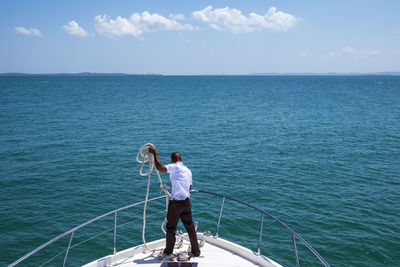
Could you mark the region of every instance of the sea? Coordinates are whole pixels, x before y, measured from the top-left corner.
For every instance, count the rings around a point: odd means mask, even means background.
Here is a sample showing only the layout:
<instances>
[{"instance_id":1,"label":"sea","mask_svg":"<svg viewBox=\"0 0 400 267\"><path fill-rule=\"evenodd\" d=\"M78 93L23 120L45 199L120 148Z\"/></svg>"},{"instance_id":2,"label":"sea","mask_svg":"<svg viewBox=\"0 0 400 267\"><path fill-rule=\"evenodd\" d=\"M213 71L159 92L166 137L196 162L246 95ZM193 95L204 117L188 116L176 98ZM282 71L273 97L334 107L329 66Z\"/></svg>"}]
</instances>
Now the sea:
<instances>
[{"instance_id":1,"label":"sea","mask_svg":"<svg viewBox=\"0 0 400 267\"><path fill-rule=\"evenodd\" d=\"M137 152L146 142L157 146L161 162L168 165L172 151L180 152L184 162L193 172L193 189L213 192L241 200L269 213L287 225L309 244L332 266L400 266L400 76L366 75L352 76L143 76L1 76L0 82L0 266L6 266L46 242L97 216L143 200L146 194L147 178L139 175L140 166L136 161ZM65 266L78 266L113 253L114 214L75 231ZM256 251L258 246L261 212L227 198L224 204L218 236ZM292 234L269 216L264 216L260 253L286 266L296 266ZM142 243L143 204L117 213L116 250L120 251ZM194 220L199 223L199 231L215 234L222 201L220 197L194 191L191 195ZM17 266L61 266L70 238L68 234L22 262ZM160 227L165 215L165 199L148 203L145 238L147 242L164 237ZM296 242L301 266L323 266L317 258L297 237ZM154 171L150 185L150 198L164 196ZM169 186L169 175L161 173L162 180ZM184 231L181 223L177 228Z\"/></svg>"}]
</instances>

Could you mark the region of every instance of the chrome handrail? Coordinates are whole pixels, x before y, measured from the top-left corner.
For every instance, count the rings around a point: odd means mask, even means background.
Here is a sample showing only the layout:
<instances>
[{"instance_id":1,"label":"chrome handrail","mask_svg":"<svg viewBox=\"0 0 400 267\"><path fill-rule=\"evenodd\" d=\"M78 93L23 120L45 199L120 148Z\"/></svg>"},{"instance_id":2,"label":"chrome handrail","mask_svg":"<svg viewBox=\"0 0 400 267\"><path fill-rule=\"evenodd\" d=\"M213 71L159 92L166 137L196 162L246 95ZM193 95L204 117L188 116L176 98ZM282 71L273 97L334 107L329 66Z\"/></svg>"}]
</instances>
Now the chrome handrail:
<instances>
[{"instance_id":1,"label":"chrome handrail","mask_svg":"<svg viewBox=\"0 0 400 267\"><path fill-rule=\"evenodd\" d=\"M119 210L120 211L140 205L145 203L145 201L142 201L114 210L99 216L80 225L54 238L43 244L25 255L9 265L7 267L11 267L16 265L37 252L51 244L56 241L68 235L69 234L73 235L75 231L84 227L87 225L99 220L110 215L111 214L115 214L115 218L116 218L116 214ZM148 200L148 202L150 202L161 199L165 198L165 196L162 196L154 198ZM114 223L114 238L115 240L116 232L116 223ZM68 254L68 250L67 249L66 255ZM63 266L65 265L65 261L64 260Z\"/></svg>"},{"instance_id":2,"label":"chrome handrail","mask_svg":"<svg viewBox=\"0 0 400 267\"><path fill-rule=\"evenodd\" d=\"M262 236L263 222L264 218L263 214L267 215L282 226L291 233L293 241L294 250L296 259L296 266L299 266L299 262L297 249L295 241L295 238L297 238L316 256L324 266L328 267L330 266L322 256L306 241L298 234L288 226L277 218L269 213L250 204L241 200L225 195L212 192L203 190L192 190L193 192L197 192L209 194L221 197L224 199L229 199L237 202L247 206L261 212L260 235L258 246L258 255L260 252L261 240ZM223 200L221 207L220 214L221 218L224 202ZM217 231L219 228L220 218L218 219Z\"/></svg>"},{"instance_id":3,"label":"chrome handrail","mask_svg":"<svg viewBox=\"0 0 400 267\"><path fill-rule=\"evenodd\" d=\"M218 238L218 233L220 225L225 199L229 199L245 205L258 211L261 213L259 238L257 248L257 254L260 255L261 251L261 246L264 218L264 214L271 218L282 226L291 233L293 244L296 260L296 266L299 266L299 261L296 243L296 238L302 242L320 261L324 266L328 267L330 266L320 254L307 242L298 234L284 223L271 214L248 203L230 196L225 195L203 190L193 190L190 192L195 192L209 194L216 196L222 197L222 201L217 224L215 238ZM68 254L75 231L81 229L87 225L99 220L112 214L114 215L114 231L113 240L114 244L113 249L113 254L116 255L116 239L117 217L117 212L131 208L145 203L145 201L141 201L109 212L99 216L84 223L50 240L13 262L7 267L13 267L34 254L56 241L70 234L69 242L64 257L62 266L65 266ZM150 199L146 202L150 202L165 198L167 196L162 196Z\"/></svg>"}]
</instances>

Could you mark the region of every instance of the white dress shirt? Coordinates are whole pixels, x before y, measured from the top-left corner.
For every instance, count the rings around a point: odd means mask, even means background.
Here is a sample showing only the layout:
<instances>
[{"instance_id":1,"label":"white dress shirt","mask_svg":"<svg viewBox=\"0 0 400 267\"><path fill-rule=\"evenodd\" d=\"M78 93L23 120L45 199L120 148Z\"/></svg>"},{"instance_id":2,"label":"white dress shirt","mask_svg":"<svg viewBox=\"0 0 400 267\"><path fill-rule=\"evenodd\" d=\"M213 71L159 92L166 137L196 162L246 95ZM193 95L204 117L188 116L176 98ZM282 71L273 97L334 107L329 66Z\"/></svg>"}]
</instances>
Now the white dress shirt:
<instances>
[{"instance_id":1,"label":"white dress shirt","mask_svg":"<svg viewBox=\"0 0 400 267\"><path fill-rule=\"evenodd\" d=\"M178 161L178 162L166 165L167 171L170 175L170 177L172 188L171 199L174 200L185 200L185 199L190 197L190 187L192 184L192 174L190 170L190 169L185 166L184 166L182 162Z\"/></svg>"}]
</instances>

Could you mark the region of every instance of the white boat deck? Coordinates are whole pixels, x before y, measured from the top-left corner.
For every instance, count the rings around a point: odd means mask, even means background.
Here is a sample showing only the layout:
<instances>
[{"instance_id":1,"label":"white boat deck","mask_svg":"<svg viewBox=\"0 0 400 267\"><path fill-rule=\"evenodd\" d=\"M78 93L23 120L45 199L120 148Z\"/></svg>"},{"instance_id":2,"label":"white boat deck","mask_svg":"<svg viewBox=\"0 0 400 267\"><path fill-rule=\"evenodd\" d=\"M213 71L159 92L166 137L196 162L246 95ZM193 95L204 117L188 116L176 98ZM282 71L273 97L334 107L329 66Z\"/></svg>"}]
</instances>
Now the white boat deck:
<instances>
[{"instance_id":1,"label":"white boat deck","mask_svg":"<svg viewBox=\"0 0 400 267\"><path fill-rule=\"evenodd\" d=\"M220 238L215 238L211 236L204 236L205 243L201 250L201 255L198 257L192 257L189 261L183 262L177 260L176 256L164 258L161 262L156 258L165 245L165 239L157 240L146 244L151 251L143 252L143 245L138 246L121 251L114 255L110 255L87 264L83 267L103 267L110 266L131 267L135 266L158 267L165 267L169 266L178 267L201 266L239 266L243 267L248 266L261 266L276 267L281 265L262 255L258 256L255 252L239 245ZM184 235L184 239L182 247L174 249L174 255L181 253L187 252L190 243L187 240L187 235ZM198 234L199 240L204 235Z\"/></svg>"}]
</instances>

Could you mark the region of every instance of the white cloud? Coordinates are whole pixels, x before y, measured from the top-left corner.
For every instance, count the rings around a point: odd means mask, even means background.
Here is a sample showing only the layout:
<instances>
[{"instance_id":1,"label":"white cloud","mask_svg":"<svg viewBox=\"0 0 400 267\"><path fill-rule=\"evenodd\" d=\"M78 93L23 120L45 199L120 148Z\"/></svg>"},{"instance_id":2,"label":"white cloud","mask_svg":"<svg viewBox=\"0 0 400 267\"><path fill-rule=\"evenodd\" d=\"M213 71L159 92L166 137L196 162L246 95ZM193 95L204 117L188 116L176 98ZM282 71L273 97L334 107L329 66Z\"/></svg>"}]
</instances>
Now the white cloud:
<instances>
[{"instance_id":1,"label":"white cloud","mask_svg":"<svg viewBox=\"0 0 400 267\"><path fill-rule=\"evenodd\" d=\"M68 24L63 26L63 29L70 34L75 36L82 37L83 37L87 36L88 32L84 30L84 29L80 27L78 23L72 20Z\"/></svg>"},{"instance_id":2,"label":"white cloud","mask_svg":"<svg viewBox=\"0 0 400 267\"><path fill-rule=\"evenodd\" d=\"M185 18L184 14L171 14L168 16L172 19L177 20L184 20Z\"/></svg>"},{"instance_id":3,"label":"white cloud","mask_svg":"<svg viewBox=\"0 0 400 267\"><path fill-rule=\"evenodd\" d=\"M242 14L240 10L233 8L226 7L213 9L212 5L207 7L199 11L192 12L193 17L201 21L206 23L215 30L223 30L235 33L256 31L264 29L275 31L287 31L294 26L298 19L293 15L279 11L275 7L271 7L265 15L259 15L255 13L250 13L248 17Z\"/></svg>"},{"instance_id":4,"label":"white cloud","mask_svg":"<svg viewBox=\"0 0 400 267\"><path fill-rule=\"evenodd\" d=\"M345 53L357 55L366 56L373 56L380 55L380 51L374 50L357 50L351 47L346 47L341 50L341 51Z\"/></svg>"},{"instance_id":5,"label":"white cloud","mask_svg":"<svg viewBox=\"0 0 400 267\"><path fill-rule=\"evenodd\" d=\"M15 27L15 31L20 34L26 35L30 35L37 36L41 37L42 35L38 29L34 28L25 29L24 27Z\"/></svg>"},{"instance_id":6,"label":"white cloud","mask_svg":"<svg viewBox=\"0 0 400 267\"><path fill-rule=\"evenodd\" d=\"M334 52L330 52L325 54L320 55L321 58L334 58L338 57L338 53Z\"/></svg>"},{"instance_id":7,"label":"white cloud","mask_svg":"<svg viewBox=\"0 0 400 267\"><path fill-rule=\"evenodd\" d=\"M178 22L173 18L169 19L156 13L152 14L146 11L141 14L137 13L133 13L129 19L119 16L115 19L111 19L108 15L99 15L95 17L95 27L98 33L110 37L132 36L137 37L147 32L153 32L167 30L171 31L173 30L177 31L182 30L195 30L196 28L189 24L182 24Z\"/></svg>"}]
</instances>

